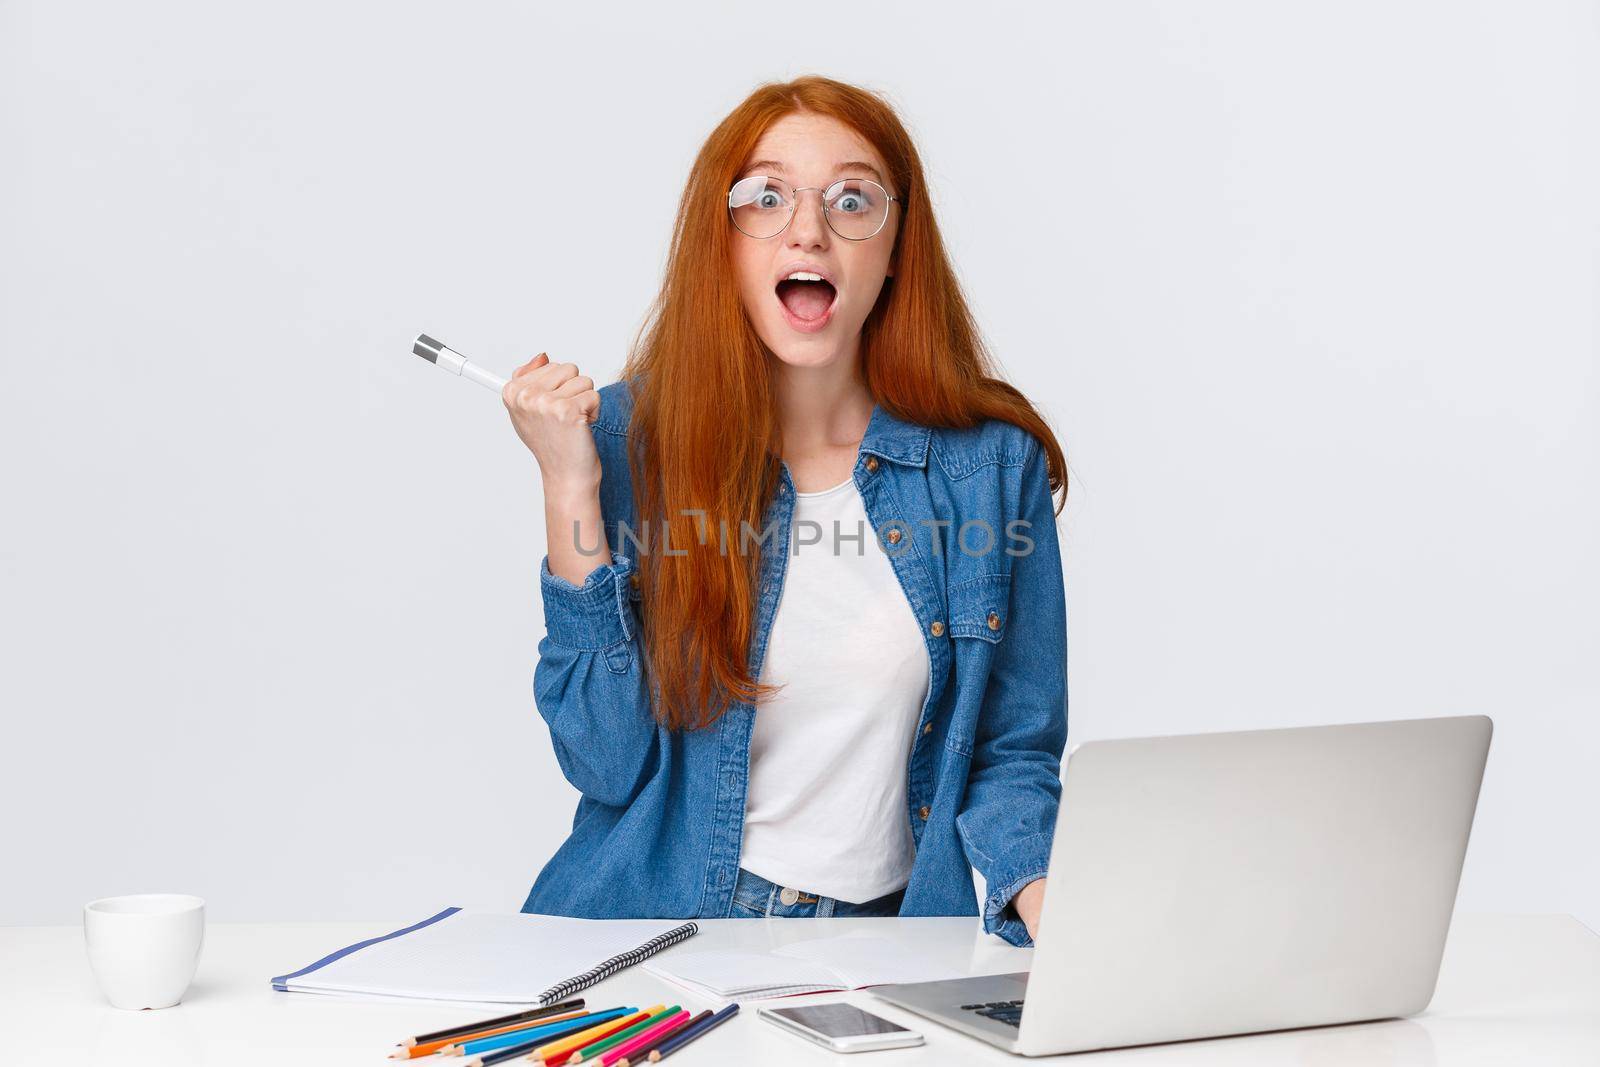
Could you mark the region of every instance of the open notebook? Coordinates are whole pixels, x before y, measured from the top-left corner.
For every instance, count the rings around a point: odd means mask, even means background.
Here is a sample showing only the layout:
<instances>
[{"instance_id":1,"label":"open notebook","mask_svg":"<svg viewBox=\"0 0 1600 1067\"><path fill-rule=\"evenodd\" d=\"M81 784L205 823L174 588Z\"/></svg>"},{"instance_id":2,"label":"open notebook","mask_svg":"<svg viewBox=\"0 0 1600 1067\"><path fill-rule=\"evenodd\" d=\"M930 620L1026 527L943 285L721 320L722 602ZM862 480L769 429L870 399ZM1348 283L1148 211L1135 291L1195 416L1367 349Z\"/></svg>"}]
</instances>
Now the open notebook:
<instances>
[{"instance_id":1,"label":"open notebook","mask_svg":"<svg viewBox=\"0 0 1600 1067\"><path fill-rule=\"evenodd\" d=\"M901 940L869 935L847 935L802 941L765 953L731 950L682 951L644 964L644 970L702 996L718 1000L768 998L815 992L850 990L878 984L928 981L967 977L968 971L954 969Z\"/></svg>"},{"instance_id":2,"label":"open notebook","mask_svg":"<svg viewBox=\"0 0 1600 1067\"><path fill-rule=\"evenodd\" d=\"M605 920L518 913L488 913L449 908L414 925L337 950L298 971L270 979L277 990L361 996L384 996L517 1004L547 1004L556 1002L697 933L697 924L678 920L627 919Z\"/></svg>"}]
</instances>

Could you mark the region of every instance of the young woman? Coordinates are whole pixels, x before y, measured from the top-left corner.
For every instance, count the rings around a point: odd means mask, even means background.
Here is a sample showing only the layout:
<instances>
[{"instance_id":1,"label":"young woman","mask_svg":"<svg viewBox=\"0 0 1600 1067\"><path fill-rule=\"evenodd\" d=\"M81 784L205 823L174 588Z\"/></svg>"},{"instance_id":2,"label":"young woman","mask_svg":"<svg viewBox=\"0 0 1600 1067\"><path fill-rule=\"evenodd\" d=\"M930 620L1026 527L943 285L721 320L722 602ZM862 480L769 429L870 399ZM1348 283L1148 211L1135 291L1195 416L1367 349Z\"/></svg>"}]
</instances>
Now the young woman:
<instances>
[{"instance_id":1,"label":"young woman","mask_svg":"<svg viewBox=\"0 0 1600 1067\"><path fill-rule=\"evenodd\" d=\"M581 793L570 836L535 880L524 911L597 917L924 915L981 914L985 930L1025 946L1036 932L1057 806L1066 729L1065 603L1053 492L1067 490L1063 452L1034 406L994 374L939 237L916 148L889 106L874 94L819 76L760 87L715 129L697 157L681 201L663 288L619 381L600 389L574 365L535 356L503 390L515 428L541 467L549 543L540 578L548 634L540 643L533 690L564 775ZM986 883L980 910L971 871Z\"/></svg>"}]
</instances>

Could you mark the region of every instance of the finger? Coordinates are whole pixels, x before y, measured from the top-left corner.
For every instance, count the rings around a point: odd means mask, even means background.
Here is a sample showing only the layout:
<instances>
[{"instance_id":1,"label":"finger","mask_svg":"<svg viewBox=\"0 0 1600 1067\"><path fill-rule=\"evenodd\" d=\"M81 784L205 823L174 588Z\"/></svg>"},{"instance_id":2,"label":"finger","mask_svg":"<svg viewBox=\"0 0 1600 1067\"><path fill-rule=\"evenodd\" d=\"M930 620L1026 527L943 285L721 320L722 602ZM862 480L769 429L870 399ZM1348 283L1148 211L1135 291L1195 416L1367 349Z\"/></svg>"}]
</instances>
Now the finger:
<instances>
[{"instance_id":1,"label":"finger","mask_svg":"<svg viewBox=\"0 0 1600 1067\"><path fill-rule=\"evenodd\" d=\"M598 414L599 404L599 394L594 388L593 379L579 374L550 393L553 398L576 401L575 407L585 423L593 423Z\"/></svg>"},{"instance_id":2,"label":"finger","mask_svg":"<svg viewBox=\"0 0 1600 1067\"><path fill-rule=\"evenodd\" d=\"M575 363L551 363L545 367L541 379L547 389L553 390L558 386L565 383L579 375L579 371Z\"/></svg>"},{"instance_id":3,"label":"finger","mask_svg":"<svg viewBox=\"0 0 1600 1067\"><path fill-rule=\"evenodd\" d=\"M546 353L540 353L526 363L516 369L513 374L513 378L520 377L525 374L544 366L548 364L549 358Z\"/></svg>"},{"instance_id":4,"label":"finger","mask_svg":"<svg viewBox=\"0 0 1600 1067\"><path fill-rule=\"evenodd\" d=\"M581 375L577 375L551 390L551 397L563 399L576 396L594 389L594 384L592 378Z\"/></svg>"},{"instance_id":5,"label":"finger","mask_svg":"<svg viewBox=\"0 0 1600 1067\"><path fill-rule=\"evenodd\" d=\"M575 398L584 415L584 422L592 424L597 420L601 404L600 394L592 389L586 392L578 394Z\"/></svg>"}]
</instances>

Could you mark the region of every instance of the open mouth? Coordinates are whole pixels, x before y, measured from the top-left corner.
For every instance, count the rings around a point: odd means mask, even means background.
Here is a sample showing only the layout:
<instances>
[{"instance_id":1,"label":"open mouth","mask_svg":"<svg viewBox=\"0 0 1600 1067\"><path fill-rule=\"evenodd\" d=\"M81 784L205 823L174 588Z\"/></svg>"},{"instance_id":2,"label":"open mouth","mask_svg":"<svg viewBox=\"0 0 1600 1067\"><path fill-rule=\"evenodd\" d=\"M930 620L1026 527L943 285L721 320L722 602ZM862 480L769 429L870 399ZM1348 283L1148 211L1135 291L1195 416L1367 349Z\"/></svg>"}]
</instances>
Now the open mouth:
<instances>
[{"instance_id":1,"label":"open mouth","mask_svg":"<svg viewBox=\"0 0 1600 1067\"><path fill-rule=\"evenodd\" d=\"M834 286L825 280L811 281L785 279L777 282L776 295L784 309L791 326L803 332L812 332L825 326L831 317L839 294Z\"/></svg>"}]
</instances>

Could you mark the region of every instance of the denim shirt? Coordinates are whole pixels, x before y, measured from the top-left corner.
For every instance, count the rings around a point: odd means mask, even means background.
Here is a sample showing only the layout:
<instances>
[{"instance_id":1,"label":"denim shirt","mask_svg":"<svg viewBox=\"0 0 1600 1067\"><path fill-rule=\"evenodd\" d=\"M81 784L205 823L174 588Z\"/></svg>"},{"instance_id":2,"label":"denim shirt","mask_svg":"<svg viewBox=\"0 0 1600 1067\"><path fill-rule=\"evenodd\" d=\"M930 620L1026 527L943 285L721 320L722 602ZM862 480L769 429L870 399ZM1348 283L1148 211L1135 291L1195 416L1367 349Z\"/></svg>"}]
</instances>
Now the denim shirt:
<instances>
[{"instance_id":1,"label":"denim shirt","mask_svg":"<svg viewBox=\"0 0 1600 1067\"><path fill-rule=\"evenodd\" d=\"M852 472L868 518L922 629L932 667L928 692L909 749L906 817L917 849L900 915L982 915L983 929L1017 945L1032 945L1026 927L1007 906L1020 887L1046 874L1060 792L1060 765L1067 732L1065 596L1061 558L1044 453L1031 433L996 419L965 429L931 428L902 421L875 405ZM739 868L754 705L736 702L714 723L698 730L670 731L652 717L643 665L636 560L620 551L619 522L658 552L635 518L628 458L631 394L626 380L602 387L600 412L591 426L602 466L600 501L610 558L576 585L539 566L547 635L540 641L532 688L563 774L581 793L569 836L537 876L522 911L586 917L724 917L730 914ZM779 487L753 539L775 523L772 539L761 543L757 620L749 654L750 670L759 675L793 542L794 483L784 463ZM987 885L981 907L974 892L973 867Z\"/></svg>"}]
</instances>

